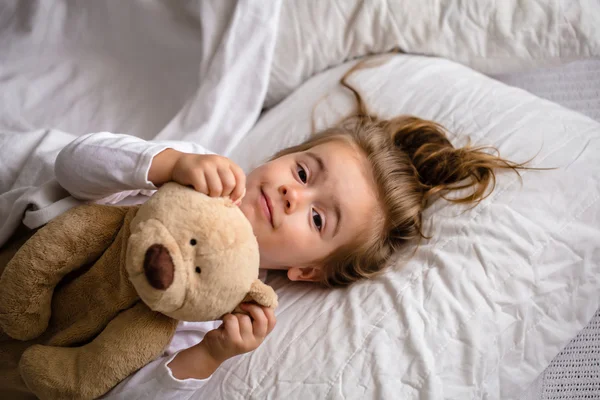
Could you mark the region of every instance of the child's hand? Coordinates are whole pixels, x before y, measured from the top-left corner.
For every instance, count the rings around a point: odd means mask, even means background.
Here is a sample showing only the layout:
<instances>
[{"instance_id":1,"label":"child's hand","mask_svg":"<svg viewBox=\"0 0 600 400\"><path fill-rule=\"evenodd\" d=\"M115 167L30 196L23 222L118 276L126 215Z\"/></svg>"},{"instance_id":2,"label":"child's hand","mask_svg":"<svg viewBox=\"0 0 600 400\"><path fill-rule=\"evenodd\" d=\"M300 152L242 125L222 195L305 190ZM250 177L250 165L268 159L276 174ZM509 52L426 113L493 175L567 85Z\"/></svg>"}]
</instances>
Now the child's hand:
<instances>
[{"instance_id":1,"label":"child's hand","mask_svg":"<svg viewBox=\"0 0 600 400\"><path fill-rule=\"evenodd\" d=\"M217 329L208 332L200 343L178 353L168 365L176 379L205 379L212 375L222 362L234 356L254 350L263 342L265 338L274 328L276 321L273 309L251 304L244 304L240 307L252 316L252 320L248 315L236 314L228 314L223 319L223 324Z\"/></svg>"},{"instance_id":2,"label":"child's hand","mask_svg":"<svg viewBox=\"0 0 600 400\"><path fill-rule=\"evenodd\" d=\"M173 181L186 186L191 186L196 190L212 197L223 197L228 196L235 202L239 203L245 192L246 177L242 169L230 159L216 155L205 155L185 153L171 149L167 149L154 157L148 175L148 179L158 186L169 181Z\"/></svg>"},{"instance_id":3,"label":"child's hand","mask_svg":"<svg viewBox=\"0 0 600 400\"><path fill-rule=\"evenodd\" d=\"M272 331L276 323L276 320L273 309L259 306L254 304L242 304L241 307L244 311L248 312L251 316L243 314L227 314L223 319L223 323L219 328L207 333L200 344L205 345L208 352L217 362L222 362L229 358L255 350L264 340L268 334Z\"/></svg>"}]
</instances>

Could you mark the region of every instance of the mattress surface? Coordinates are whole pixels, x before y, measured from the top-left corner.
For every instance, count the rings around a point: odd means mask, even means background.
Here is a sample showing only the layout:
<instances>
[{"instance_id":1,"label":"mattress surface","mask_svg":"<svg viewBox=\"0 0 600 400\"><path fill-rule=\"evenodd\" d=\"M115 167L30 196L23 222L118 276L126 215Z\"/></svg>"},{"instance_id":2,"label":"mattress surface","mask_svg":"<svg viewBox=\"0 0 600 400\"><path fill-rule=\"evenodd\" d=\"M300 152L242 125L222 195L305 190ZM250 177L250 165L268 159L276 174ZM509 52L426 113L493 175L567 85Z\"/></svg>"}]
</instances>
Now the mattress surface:
<instances>
[{"instance_id":1,"label":"mattress surface","mask_svg":"<svg viewBox=\"0 0 600 400\"><path fill-rule=\"evenodd\" d=\"M552 362L522 396L519 400L579 400L600 399L600 311L599 309L590 322L555 358Z\"/></svg>"},{"instance_id":2,"label":"mattress surface","mask_svg":"<svg viewBox=\"0 0 600 400\"><path fill-rule=\"evenodd\" d=\"M533 72L498 75L494 77L507 84L524 89L538 96L555 102L573 110L577 111L600 122L600 59L587 60L577 61L567 64L550 68L544 68Z\"/></svg>"}]
</instances>

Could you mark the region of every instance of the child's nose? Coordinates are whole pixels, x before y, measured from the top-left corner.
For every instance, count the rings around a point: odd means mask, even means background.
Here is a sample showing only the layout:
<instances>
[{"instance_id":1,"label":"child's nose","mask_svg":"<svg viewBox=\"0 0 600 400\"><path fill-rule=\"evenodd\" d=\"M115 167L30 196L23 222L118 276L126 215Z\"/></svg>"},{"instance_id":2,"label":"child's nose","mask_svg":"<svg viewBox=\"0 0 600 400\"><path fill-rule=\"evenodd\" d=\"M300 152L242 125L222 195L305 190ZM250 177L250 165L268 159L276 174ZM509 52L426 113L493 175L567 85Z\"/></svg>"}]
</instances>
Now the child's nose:
<instances>
[{"instance_id":1,"label":"child's nose","mask_svg":"<svg viewBox=\"0 0 600 400\"><path fill-rule=\"evenodd\" d=\"M299 200L301 194L299 189L291 186L284 185L280 187L280 193L283 199L285 210L287 213L291 213L297 208Z\"/></svg>"}]
</instances>

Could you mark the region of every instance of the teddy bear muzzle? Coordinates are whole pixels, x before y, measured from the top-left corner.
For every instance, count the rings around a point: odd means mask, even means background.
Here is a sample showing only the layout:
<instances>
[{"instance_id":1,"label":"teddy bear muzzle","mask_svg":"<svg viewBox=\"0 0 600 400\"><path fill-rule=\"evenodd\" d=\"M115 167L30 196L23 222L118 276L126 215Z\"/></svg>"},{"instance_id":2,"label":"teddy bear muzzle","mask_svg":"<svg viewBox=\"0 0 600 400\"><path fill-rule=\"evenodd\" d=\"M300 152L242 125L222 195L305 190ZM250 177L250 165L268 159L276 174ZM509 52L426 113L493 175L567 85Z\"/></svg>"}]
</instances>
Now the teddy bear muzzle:
<instances>
[{"instance_id":1,"label":"teddy bear muzzle","mask_svg":"<svg viewBox=\"0 0 600 400\"><path fill-rule=\"evenodd\" d=\"M174 266L173 261L166 247L160 244L153 244L146 252L144 260L144 272L149 284L155 289L166 290L174 282Z\"/></svg>"}]
</instances>

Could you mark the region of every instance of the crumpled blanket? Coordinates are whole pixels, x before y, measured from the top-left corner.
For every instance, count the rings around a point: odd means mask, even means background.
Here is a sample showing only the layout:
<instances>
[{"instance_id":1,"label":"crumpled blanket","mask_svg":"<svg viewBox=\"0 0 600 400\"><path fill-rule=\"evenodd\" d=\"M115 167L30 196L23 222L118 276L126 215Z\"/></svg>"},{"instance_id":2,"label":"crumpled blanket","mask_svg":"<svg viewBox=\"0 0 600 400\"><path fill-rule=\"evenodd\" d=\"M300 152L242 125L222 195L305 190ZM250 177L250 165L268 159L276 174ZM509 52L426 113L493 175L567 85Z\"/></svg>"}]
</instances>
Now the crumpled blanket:
<instances>
[{"instance_id":1,"label":"crumpled blanket","mask_svg":"<svg viewBox=\"0 0 600 400\"><path fill-rule=\"evenodd\" d=\"M72 3L57 0L48 2L14 1L1 6L0 26L5 27L0 38L0 99L3 104L0 119L0 247L21 223L35 229L79 202L67 194L54 179L53 164L60 150L80 134L103 130L120 131L151 139L193 141L217 153L225 153L241 139L259 118L267 88L281 2L211 1L188 2L179 6L168 2L131 2L127 4L104 2ZM142 74L141 86L145 86L148 78L178 81L177 63L191 60L168 59L170 49L189 44L183 51L191 53L196 76L187 75L183 83L188 85L182 92L188 96L186 101L179 101L179 108L152 120L153 125L140 124L129 131L126 124L107 126L101 119L96 127L92 120L80 130L72 127L81 110L97 108L103 95L120 93L114 100L120 108L113 116L118 121L149 106L146 96L136 96L122 90L138 90L129 83L130 78ZM73 116L52 127L65 129L46 129L48 113L60 116L64 112ZM162 109L170 99L156 92L157 101L148 115ZM153 63L162 63L162 76L144 75L157 68ZM112 66L119 69L107 71L114 59L120 60Z\"/></svg>"}]
</instances>

